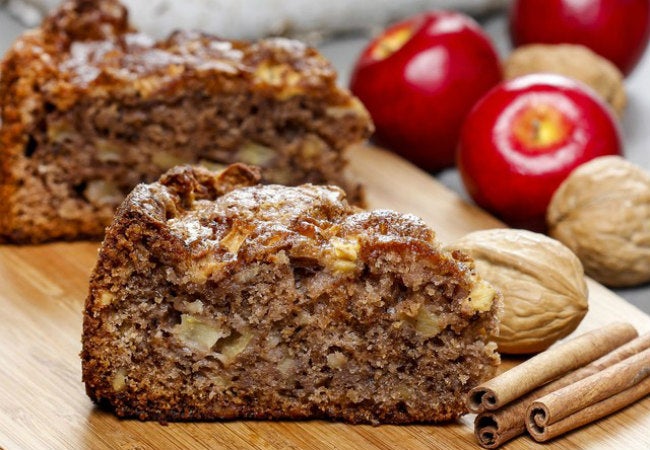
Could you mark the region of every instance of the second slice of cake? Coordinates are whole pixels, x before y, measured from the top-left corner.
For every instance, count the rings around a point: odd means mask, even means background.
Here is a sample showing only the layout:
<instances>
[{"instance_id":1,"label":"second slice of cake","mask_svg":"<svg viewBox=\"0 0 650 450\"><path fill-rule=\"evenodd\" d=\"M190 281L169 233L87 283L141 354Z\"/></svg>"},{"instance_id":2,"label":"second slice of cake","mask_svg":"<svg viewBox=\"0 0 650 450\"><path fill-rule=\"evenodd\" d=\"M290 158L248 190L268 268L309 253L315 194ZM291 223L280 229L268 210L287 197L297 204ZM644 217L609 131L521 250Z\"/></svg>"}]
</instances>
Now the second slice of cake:
<instances>
[{"instance_id":1,"label":"second slice of cake","mask_svg":"<svg viewBox=\"0 0 650 450\"><path fill-rule=\"evenodd\" d=\"M130 28L125 8L116 0L73 0L64 2L41 26L21 36L3 59L0 76L0 240L23 243L58 239L101 238L115 211L128 192L139 182L153 182L165 171L180 163L202 164L212 168L240 161L261 167L264 182L292 185L306 183L341 185L353 202L361 202L360 183L346 179L346 149L364 140L373 128L364 107L347 91L337 86L335 69L316 50L294 40L269 39L251 43L227 40L192 32L179 32L159 42Z\"/></svg>"},{"instance_id":2,"label":"second slice of cake","mask_svg":"<svg viewBox=\"0 0 650 450\"><path fill-rule=\"evenodd\" d=\"M328 418L352 422L387 423L435 422L456 418L466 411L464 396L476 384L494 374L499 358L489 336L495 333L500 296L473 272L471 260L461 254L442 251L431 229L416 217L385 210L364 212L349 205L339 187L306 185L295 187L259 184L257 171L243 165L234 165L217 175L201 168L178 167L165 174L157 183L138 186L127 198L107 232L91 282L85 309L82 358L83 378L90 398L113 409L118 416L167 421L245 418Z\"/></svg>"}]
</instances>

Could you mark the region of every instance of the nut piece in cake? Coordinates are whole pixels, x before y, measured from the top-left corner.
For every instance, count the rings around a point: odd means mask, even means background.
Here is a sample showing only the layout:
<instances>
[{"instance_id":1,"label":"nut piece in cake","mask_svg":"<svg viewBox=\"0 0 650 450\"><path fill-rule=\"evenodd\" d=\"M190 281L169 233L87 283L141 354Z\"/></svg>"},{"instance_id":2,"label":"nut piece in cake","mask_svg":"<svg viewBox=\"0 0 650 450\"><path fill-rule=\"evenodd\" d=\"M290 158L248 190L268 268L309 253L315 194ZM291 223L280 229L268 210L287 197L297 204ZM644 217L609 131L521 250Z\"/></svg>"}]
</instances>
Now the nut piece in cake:
<instances>
[{"instance_id":1,"label":"nut piece in cake","mask_svg":"<svg viewBox=\"0 0 650 450\"><path fill-rule=\"evenodd\" d=\"M126 199L107 232L91 282L84 315L82 365L88 395L97 402L110 405L118 416L167 421L241 418L274 419L326 418L357 423L402 423L446 421L466 412L463 396L476 384L493 375L500 359L489 337L495 332L501 297L475 273L471 259L461 253L442 250L432 231L417 217L384 210L364 212L348 204L340 188L307 184L295 187L257 184L255 171L238 163L217 174L198 167L177 167L163 175L157 183L139 185Z\"/></svg>"}]
</instances>

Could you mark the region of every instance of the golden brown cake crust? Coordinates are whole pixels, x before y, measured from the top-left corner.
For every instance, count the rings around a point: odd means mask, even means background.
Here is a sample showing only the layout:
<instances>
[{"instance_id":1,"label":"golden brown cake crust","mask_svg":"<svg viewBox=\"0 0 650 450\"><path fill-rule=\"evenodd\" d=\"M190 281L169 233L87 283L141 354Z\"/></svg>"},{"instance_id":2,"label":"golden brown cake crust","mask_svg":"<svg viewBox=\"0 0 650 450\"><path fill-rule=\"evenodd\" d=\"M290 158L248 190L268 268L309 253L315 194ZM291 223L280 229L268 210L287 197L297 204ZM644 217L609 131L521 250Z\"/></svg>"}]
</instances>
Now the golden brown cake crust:
<instances>
[{"instance_id":1,"label":"golden brown cake crust","mask_svg":"<svg viewBox=\"0 0 650 450\"><path fill-rule=\"evenodd\" d=\"M488 337L495 331L500 297L472 271L472 262L462 254L442 251L431 229L414 216L388 211L364 212L346 203L344 192L335 187L308 185L295 187L255 185L256 174L247 166L236 165L217 175L199 168L176 167L156 183L138 186L128 197L108 230L91 281L84 316L82 365L88 396L123 416L151 420L205 420L243 418L286 419L327 418L358 423L396 423L435 422L453 419L466 412L464 394L483 379L492 376L500 359Z\"/></svg>"},{"instance_id":2,"label":"golden brown cake crust","mask_svg":"<svg viewBox=\"0 0 650 450\"><path fill-rule=\"evenodd\" d=\"M179 32L158 42L129 28L126 9L115 0L68 0L39 27L22 35L3 58L0 75L1 128L0 195L0 239L18 242L38 242L46 240L100 237L120 199L139 181L151 182L175 163L227 164L238 161L262 165L264 180L292 184L307 182L338 184L344 187L351 199L361 201L360 185L347 181L342 174L345 165L344 150L368 137L372 127L367 112L347 91L337 87L335 70L316 50L298 42L284 39L269 39L252 43L227 40L199 33ZM131 165L141 178L118 174L115 165ZM90 195L83 190L96 179L109 180L109 186L92 187ZM108 159L104 150L108 147L127 154ZM98 193L109 192L108 200L95 201ZM130 146L142 151L131 154L122 149ZM278 155L269 152L277 147Z\"/></svg>"}]
</instances>

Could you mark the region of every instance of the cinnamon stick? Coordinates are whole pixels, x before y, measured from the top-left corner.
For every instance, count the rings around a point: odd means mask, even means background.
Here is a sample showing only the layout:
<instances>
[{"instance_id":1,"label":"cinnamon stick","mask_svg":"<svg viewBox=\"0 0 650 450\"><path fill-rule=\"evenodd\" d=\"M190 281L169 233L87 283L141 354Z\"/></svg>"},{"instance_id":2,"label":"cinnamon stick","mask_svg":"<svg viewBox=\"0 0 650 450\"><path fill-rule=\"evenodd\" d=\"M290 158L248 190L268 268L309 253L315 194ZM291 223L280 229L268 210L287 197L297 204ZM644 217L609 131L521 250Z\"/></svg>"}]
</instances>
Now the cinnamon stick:
<instances>
[{"instance_id":1,"label":"cinnamon stick","mask_svg":"<svg viewBox=\"0 0 650 450\"><path fill-rule=\"evenodd\" d=\"M554 438L574 429L582 426L609 415L634 403L650 394L650 376L638 384L622 392L575 413L570 416L555 423L538 430L534 429L530 434L537 442L544 442Z\"/></svg>"},{"instance_id":2,"label":"cinnamon stick","mask_svg":"<svg viewBox=\"0 0 650 450\"><path fill-rule=\"evenodd\" d=\"M467 403L470 412L480 413L486 410L495 410L517 399L541 385L579 367L583 366L610 352L614 349L636 337L637 333L633 326L628 323L616 322L586 333L537 355L527 361L476 387L469 392Z\"/></svg>"},{"instance_id":3,"label":"cinnamon stick","mask_svg":"<svg viewBox=\"0 0 650 450\"><path fill-rule=\"evenodd\" d=\"M591 376L546 395L532 403L529 407L526 414L526 427L533 438L541 442L551 439L565 432L608 415L646 395L649 391L648 381L650 374L650 349L647 349Z\"/></svg>"},{"instance_id":4,"label":"cinnamon stick","mask_svg":"<svg viewBox=\"0 0 650 450\"><path fill-rule=\"evenodd\" d=\"M486 448L496 448L508 441L522 434L526 431L525 415L528 408L532 402L541 397L592 375L646 349L650 348L650 333L646 333L620 347L588 365L574 371L552 382L546 384L504 407L496 411L485 411L477 415L474 422L474 433L480 445Z\"/></svg>"}]
</instances>

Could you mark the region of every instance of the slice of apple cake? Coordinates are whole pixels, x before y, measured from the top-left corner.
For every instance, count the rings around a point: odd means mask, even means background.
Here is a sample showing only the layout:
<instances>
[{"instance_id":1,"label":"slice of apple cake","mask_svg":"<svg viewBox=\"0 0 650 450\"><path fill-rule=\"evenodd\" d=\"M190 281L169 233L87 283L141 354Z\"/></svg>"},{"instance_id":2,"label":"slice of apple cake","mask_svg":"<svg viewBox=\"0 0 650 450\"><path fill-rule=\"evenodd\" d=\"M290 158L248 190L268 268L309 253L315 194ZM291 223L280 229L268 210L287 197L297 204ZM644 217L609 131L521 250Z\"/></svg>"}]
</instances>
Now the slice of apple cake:
<instances>
[{"instance_id":1,"label":"slice of apple cake","mask_svg":"<svg viewBox=\"0 0 650 450\"><path fill-rule=\"evenodd\" d=\"M373 128L366 110L349 92L337 86L335 69L314 49L287 39L270 39L252 43L229 41L200 33L178 32L159 42L129 28L126 9L116 0L67 0L36 29L23 34L5 55L0 71L0 241L24 242L101 237L117 206L138 182L153 182L165 171L180 163L203 164L212 168L236 162L260 165L264 182L294 185L303 183L336 184L343 188L352 202L361 202L360 185L345 178L346 150L367 137Z\"/></svg>"},{"instance_id":2,"label":"slice of apple cake","mask_svg":"<svg viewBox=\"0 0 650 450\"><path fill-rule=\"evenodd\" d=\"M493 375L500 359L489 337L496 329L500 295L474 273L472 260L460 253L441 250L432 230L416 217L385 210L365 212L349 205L340 188L307 184L296 187L257 184L257 171L239 163L218 174L199 167L179 166L164 174L157 183L138 185L123 203L107 231L91 281L84 314L82 368L88 396L112 409L118 416L165 421L245 418L268 419L326 418L357 423L400 423L445 421L465 413L464 395L482 380Z\"/></svg>"}]
</instances>

